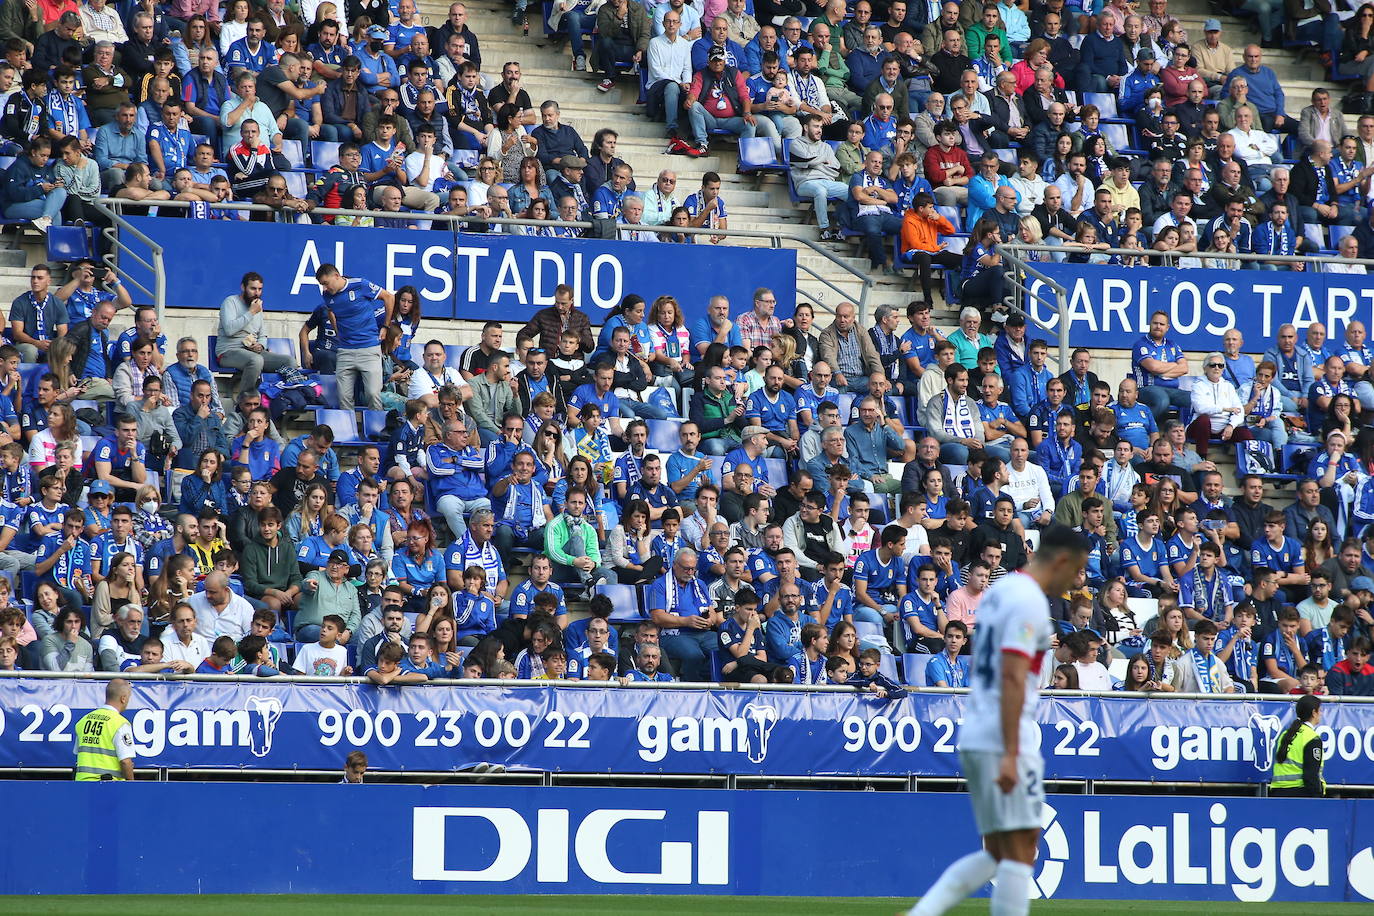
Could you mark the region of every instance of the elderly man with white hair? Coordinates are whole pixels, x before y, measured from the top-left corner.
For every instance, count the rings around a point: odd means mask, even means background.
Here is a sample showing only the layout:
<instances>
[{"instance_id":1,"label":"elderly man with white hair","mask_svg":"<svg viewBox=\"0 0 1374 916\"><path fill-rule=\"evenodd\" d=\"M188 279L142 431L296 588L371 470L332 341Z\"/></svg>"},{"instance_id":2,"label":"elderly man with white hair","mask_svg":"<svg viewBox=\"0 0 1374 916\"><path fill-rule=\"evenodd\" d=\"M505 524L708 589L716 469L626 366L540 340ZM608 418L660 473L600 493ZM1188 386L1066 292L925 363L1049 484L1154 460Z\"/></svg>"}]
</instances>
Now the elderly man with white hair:
<instances>
[{"instance_id":1,"label":"elderly man with white hair","mask_svg":"<svg viewBox=\"0 0 1374 916\"><path fill-rule=\"evenodd\" d=\"M621 223L618 232L619 239L632 241L653 242L659 241L658 234L643 224L644 204L643 198L636 194L626 194L621 206Z\"/></svg>"},{"instance_id":2,"label":"elderly man with white hair","mask_svg":"<svg viewBox=\"0 0 1374 916\"><path fill-rule=\"evenodd\" d=\"M1335 262L1329 262L1323 266L1322 271L1326 273L1363 275L1367 273L1366 266L1362 264ZM1340 258L1353 260L1359 258L1359 247L1358 240L1352 235L1346 235L1339 241L1337 250Z\"/></svg>"}]
</instances>

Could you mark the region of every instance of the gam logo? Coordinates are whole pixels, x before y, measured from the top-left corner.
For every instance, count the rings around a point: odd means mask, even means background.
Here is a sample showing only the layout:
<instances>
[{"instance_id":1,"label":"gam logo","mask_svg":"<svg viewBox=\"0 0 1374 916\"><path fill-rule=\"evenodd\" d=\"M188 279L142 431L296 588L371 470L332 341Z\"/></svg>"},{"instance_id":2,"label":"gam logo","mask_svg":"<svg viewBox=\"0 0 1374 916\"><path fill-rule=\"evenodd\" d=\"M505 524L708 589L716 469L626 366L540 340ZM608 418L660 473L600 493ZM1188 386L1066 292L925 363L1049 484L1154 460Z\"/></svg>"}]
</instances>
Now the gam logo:
<instances>
[{"instance_id":1,"label":"gam logo","mask_svg":"<svg viewBox=\"0 0 1374 916\"><path fill-rule=\"evenodd\" d=\"M744 753L751 763L759 764L765 761L768 754L771 733L780 718L774 705L756 700L748 703L742 708L742 716L730 717L681 715L674 717L645 715L639 719L637 731L640 758L648 762L658 762L665 759L669 752L688 753L704 752Z\"/></svg>"}]
</instances>

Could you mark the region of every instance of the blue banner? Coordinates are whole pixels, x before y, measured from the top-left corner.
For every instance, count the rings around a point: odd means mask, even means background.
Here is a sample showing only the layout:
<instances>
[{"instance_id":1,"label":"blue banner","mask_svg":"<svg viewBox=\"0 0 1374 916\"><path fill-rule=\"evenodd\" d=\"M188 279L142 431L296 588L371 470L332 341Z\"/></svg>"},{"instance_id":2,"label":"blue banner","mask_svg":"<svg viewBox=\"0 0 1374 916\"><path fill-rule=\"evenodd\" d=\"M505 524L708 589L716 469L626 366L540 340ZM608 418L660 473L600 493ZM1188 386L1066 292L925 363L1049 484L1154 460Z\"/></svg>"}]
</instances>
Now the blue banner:
<instances>
[{"instance_id":1,"label":"blue banner","mask_svg":"<svg viewBox=\"0 0 1374 916\"><path fill-rule=\"evenodd\" d=\"M1148 330L1149 316L1159 310L1170 316L1169 338L1188 351L1218 351L1222 332L1235 327L1243 333L1245 352L1258 354L1274 345L1278 327L1289 322L1301 329L1319 321L1327 327L1329 339L1341 339L1346 324L1357 319L1369 327L1374 319L1374 275L1326 274L1308 272L1155 268L1130 270L1109 266L1047 263L1035 266L1066 288L1070 345L1094 348L1128 349ZM1054 294L1038 280L1031 286L1045 301L1032 302L1030 311L1038 321L1057 329L1059 318L1053 307Z\"/></svg>"},{"instance_id":2,"label":"blue banner","mask_svg":"<svg viewBox=\"0 0 1374 916\"><path fill-rule=\"evenodd\" d=\"M267 681L236 683L138 681L129 713L141 765L174 768L333 769L347 750L363 749L375 768L399 771L449 771L485 763L556 772L603 773L727 773L747 775L877 775L958 776L957 742L964 701L961 695L917 693L893 702L846 692L594 688L538 686L376 687L369 685L309 685ZM1038 717L1046 779L1202 782L1268 782L1275 739L1292 714L1292 702L1242 699L1190 700L1087 697L1042 699ZM6 678L0 767L63 767L72 765L72 723L103 702L104 683L96 680ZM1374 704L1329 703L1320 726L1326 745L1326 779L1332 784L1368 784L1374 761Z\"/></svg>"},{"instance_id":3,"label":"blue banner","mask_svg":"<svg viewBox=\"0 0 1374 916\"><path fill-rule=\"evenodd\" d=\"M764 285L775 291L781 315L790 315L796 300L796 252L792 250L703 244L685 245L371 228L365 229L255 222L203 221L188 233L186 220L131 216L130 222L163 248L167 272L166 304L171 307L216 308L224 297L238 293L242 274L251 268L264 276L266 309L309 312L321 303L314 272L321 263L332 263L348 276L364 277L390 290L413 284L420 293L424 316L443 319L522 321L552 301L556 285L568 283L594 326L602 323L608 310L631 292L651 302L659 295L674 294L691 322L704 314L710 296L727 295L736 314L751 308L754 289ZM131 275L148 290L154 289L150 275L126 259ZM126 236L131 248L148 258L146 247ZM230 252L251 252L254 257L233 257Z\"/></svg>"},{"instance_id":4,"label":"blue banner","mask_svg":"<svg viewBox=\"0 0 1374 916\"><path fill-rule=\"evenodd\" d=\"M9 794L6 814L25 834L0 857L0 894L418 894L696 894L914 897L924 892L952 860L978 847L967 796L957 794L596 788L278 784L103 784L50 782ZM1033 892L1037 898L1329 903L1374 900L1374 802L1192 797L1049 796ZM214 829L158 829L149 811L221 813ZM374 835L386 838L359 854L359 841ZM844 811L842 823L819 813Z\"/></svg>"}]
</instances>

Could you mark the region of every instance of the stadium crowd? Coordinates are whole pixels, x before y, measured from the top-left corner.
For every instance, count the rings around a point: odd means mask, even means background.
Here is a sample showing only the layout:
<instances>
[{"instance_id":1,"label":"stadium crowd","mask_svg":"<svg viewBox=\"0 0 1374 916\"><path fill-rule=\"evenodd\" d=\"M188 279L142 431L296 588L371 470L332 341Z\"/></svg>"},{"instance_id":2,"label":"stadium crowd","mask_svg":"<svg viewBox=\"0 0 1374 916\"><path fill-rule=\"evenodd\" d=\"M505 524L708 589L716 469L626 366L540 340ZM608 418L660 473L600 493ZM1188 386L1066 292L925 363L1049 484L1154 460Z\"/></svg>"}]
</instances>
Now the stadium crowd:
<instances>
[{"instance_id":1,"label":"stadium crowd","mask_svg":"<svg viewBox=\"0 0 1374 916\"><path fill-rule=\"evenodd\" d=\"M1213 18L1190 40L1163 0L1141 15L1129 4L1000 3L814 2L644 3L559 0L547 28L568 42L573 71L600 71L602 92L638 75L647 113L665 123L671 153L701 157L715 135L770 139L774 158L752 165L786 171L794 198L811 203L824 242L858 236L875 272L914 269L929 301L933 266L958 274L957 294L984 309L1001 303L1003 266L992 246L1011 240L1056 247L1031 258L1123 265L1238 266L1228 255L1374 254L1368 199L1374 167L1374 93L1358 88L1339 105L1321 88L1296 119L1287 115L1284 88L1263 54L1280 33L1288 45L1309 43L1374 87L1369 55L1374 5L1327 10L1270 3L1236 4L1235 14L1256 16L1263 41L1236 54ZM616 152L619 135L609 124L588 138L562 119L557 98L535 103L517 60L486 68L462 2L437 26L422 25L414 3L250 3L65 3L14 3L0 18L0 150L12 157L0 194L4 217L45 230L61 223L105 224L93 202L105 193L141 206L176 199L158 215L213 219L245 215L216 205L232 199L268 205L253 218L407 228L447 227L426 214L456 214L463 230L565 236L579 230L550 226L509 227L490 218L593 220L597 236L675 244L698 240L671 227L728 228L727 206L714 171L689 193L669 169L644 182ZM1304 261L1270 261L1262 269L1306 270ZM370 212L341 218L311 212L326 207ZM1363 266L1335 263L1326 269L1363 273Z\"/></svg>"},{"instance_id":2,"label":"stadium crowd","mask_svg":"<svg viewBox=\"0 0 1374 916\"><path fill-rule=\"evenodd\" d=\"M63 285L41 264L11 308L0 414L5 509L0 565L19 587L0 590L0 666L62 670L363 674L379 684L480 676L835 682L902 690L879 669L898 652L928 656L924 684L961 687L986 585L1024 565L1041 529L1058 522L1085 531L1095 547L1082 583L1054 603L1061 633L1046 682L1085 689L1374 693L1369 641L1374 623L1374 444L1362 420L1374 407L1364 326L1284 328L1248 349L1239 334L1192 367L1157 313L1117 388L1097 378L1088 349L1058 376L1018 316L987 320L1003 299L998 239L1060 242L1065 259L1119 263L1107 245L1186 265L1244 250L1296 254L1315 225L1353 227L1342 253L1374 237L1364 199L1374 160L1374 116L1359 118L1354 137L1325 93L1294 123L1258 46L1237 67L1214 19L1190 47L1160 0L1141 18L1114 2L1087 16L1056 0L1035 8L947 3L932 23L925 5L832 2L808 22L780 2L752 14L731 0L711 20L679 0L654 8L613 0L595 14L602 90L636 68L679 153L702 155L714 131L790 141L789 169L830 240L829 199L879 270L916 265L924 287L905 315L882 305L866 328L849 302L822 328L806 303L782 321L774 292L760 288L746 306L716 296L689 327L682 304L644 289L595 330L567 287L515 332L493 321L459 358L421 331L420 294L319 268L322 303L284 347L269 345L263 314L274 292L252 271L223 296L216 335L170 341L107 270L79 261ZM718 174L681 199L671 170L640 192L608 126L587 146L552 99L536 108L513 60L488 80L461 2L437 29L419 25L412 0L305 11L235 0L225 7L5 4L0 134L17 157L4 178L4 215L48 229L68 220L99 225L102 193L189 218L220 218L230 197L269 205L253 217L310 222L319 208L375 209L379 215L335 217L343 225L423 228L427 212L455 213L468 231L503 231L492 216L592 218L602 235L691 242L671 226L729 228ZM278 430L309 403L353 414L357 404L383 417L360 441L339 442L326 422L288 440ZM932 328L931 266L963 270L958 327ZM286 141L339 143L300 197ZM1108 143L1114 118L1061 85L1100 90L1134 124L1133 147ZM1241 497L1229 500L1209 449L1238 448ZM585 3L564 10L573 69L584 69ZM949 208L973 232L962 260L951 254ZM1279 465L1298 468L1293 492L1265 484ZM570 622L567 600L587 599L591 616ZM1112 678L1101 661L1129 657L1125 678ZM222 397L209 356L234 387Z\"/></svg>"}]
</instances>

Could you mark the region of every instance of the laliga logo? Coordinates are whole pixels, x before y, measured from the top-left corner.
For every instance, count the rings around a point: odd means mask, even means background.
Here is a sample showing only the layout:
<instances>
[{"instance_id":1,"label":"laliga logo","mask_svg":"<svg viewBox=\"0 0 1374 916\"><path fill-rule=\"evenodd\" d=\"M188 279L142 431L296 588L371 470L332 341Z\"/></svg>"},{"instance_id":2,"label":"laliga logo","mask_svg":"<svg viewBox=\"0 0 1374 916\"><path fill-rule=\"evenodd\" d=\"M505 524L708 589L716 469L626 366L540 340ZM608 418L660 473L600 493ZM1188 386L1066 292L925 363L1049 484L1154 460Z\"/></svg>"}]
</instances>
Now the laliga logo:
<instances>
[{"instance_id":1,"label":"laliga logo","mask_svg":"<svg viewBox=\"0 0 1374 916\"><path fill-rule=\"evenodd\" d=\"M249 696L245 702L245 709L249 716L249 726L248 730L251 752L255 757L264 757L271 751L272 741L275 727L283 712L282 702L277 697L267 697Z\"/></svg>"},{"instance_id":2,"label":"laliga logo","mask_svg":"<svg viewBox=\"0 0 1374 916\"><path fill-rule=\"evenodd\" d=\"M1253 754L1253 764L1255 769L1263 773L1268 773L1272 767L1277 740L1282 730L1281 720L1277 716L1254 713L1249 716L1249 726L1252 738Z\"/></svg>"},{"instance_id":3,"label":"laliga logo","mask_svg":"<svg viewBox=\"0 0 1374 916\"><path fill-rule=\"evenodd\" d=\"M1042 814L1042 854L1040 858L1040 867L1033 880L1032 899L1049 898L1054 895L1063 876L1065 863L1070 857L1069 842L1062 825L1057 821L1057 811L1048 804L1044 804Z\"/></svg>"}]
</instances>

